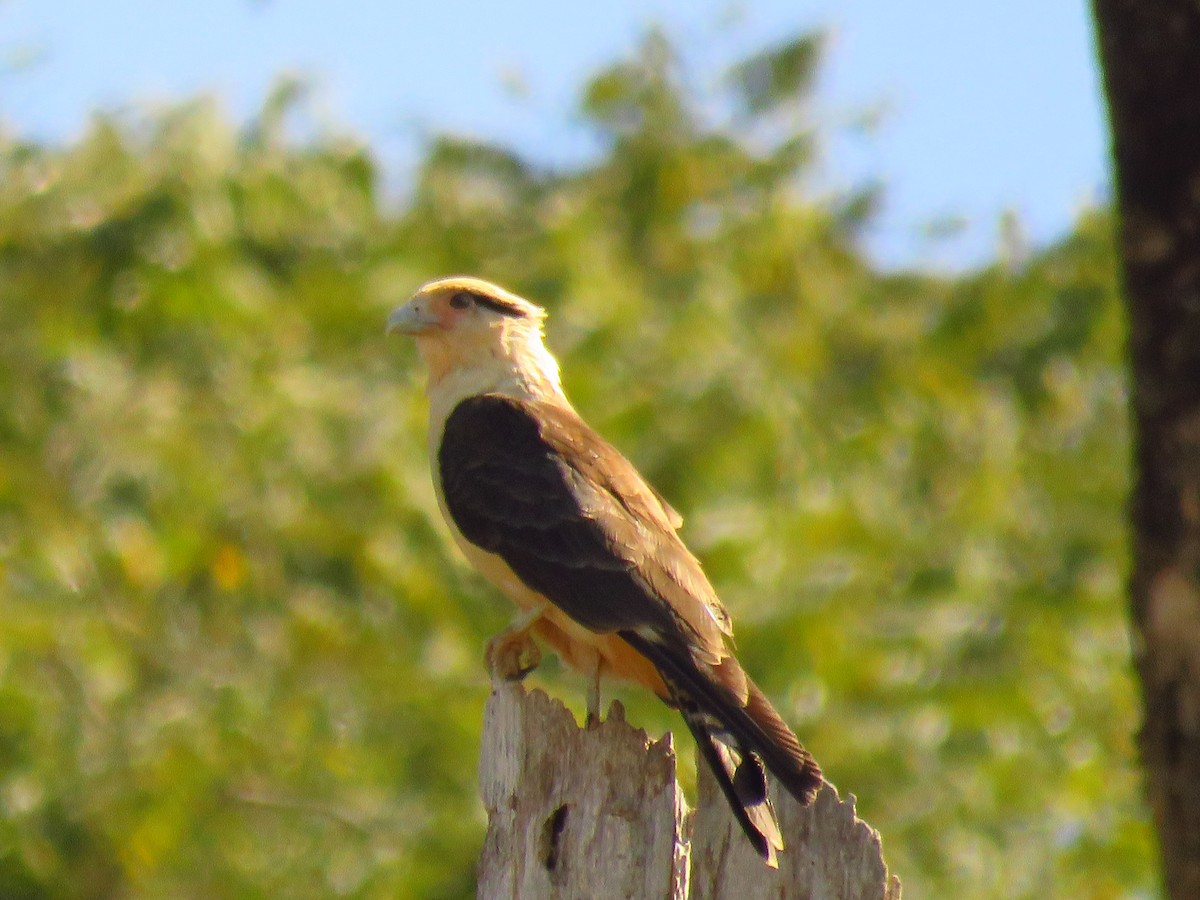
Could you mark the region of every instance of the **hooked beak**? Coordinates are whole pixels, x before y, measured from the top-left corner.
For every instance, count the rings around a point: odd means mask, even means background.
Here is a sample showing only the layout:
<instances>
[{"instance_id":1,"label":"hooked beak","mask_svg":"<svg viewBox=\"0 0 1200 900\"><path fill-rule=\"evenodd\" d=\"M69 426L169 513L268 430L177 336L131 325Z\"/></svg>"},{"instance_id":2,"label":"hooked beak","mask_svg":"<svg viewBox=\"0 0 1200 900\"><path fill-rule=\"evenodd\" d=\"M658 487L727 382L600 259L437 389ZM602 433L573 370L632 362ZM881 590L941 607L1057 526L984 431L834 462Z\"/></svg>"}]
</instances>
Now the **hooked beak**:
<instances>
[{"instance_id":1,"label":"hooked beak","mask_svg":"<svg viewBox=\"0 0 1200 900\"><path fill-rule=\"evenodd\" d=\"M423 334L437 325L438 321L424 310L423 306L415 301L410 302L396 309L388 316L385 333L390 334L396 332L413 336Z\"/></svg>"}]
</instances>

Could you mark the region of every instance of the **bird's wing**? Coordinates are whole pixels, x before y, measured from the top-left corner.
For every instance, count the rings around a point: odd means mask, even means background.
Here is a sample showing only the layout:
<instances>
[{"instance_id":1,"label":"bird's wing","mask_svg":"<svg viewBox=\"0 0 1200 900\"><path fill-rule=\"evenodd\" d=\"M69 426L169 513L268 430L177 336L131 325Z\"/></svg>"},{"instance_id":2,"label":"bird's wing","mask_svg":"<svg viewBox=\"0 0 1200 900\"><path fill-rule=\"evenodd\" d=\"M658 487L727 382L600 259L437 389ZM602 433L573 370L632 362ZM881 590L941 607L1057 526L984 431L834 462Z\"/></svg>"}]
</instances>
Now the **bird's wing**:
<instances>
[{"instance_id":1,"label":"bird's wing","mask_svg":"<svg viewBox=\"0 0 1200 900\"><path fill-rule=\"evenodd\" d=\"M464 538L502 558L519 577L585 627L603 633L642 630L680 639L699 660L714 664L728 656L723 637L731 633L728 616L696 560L674 532L679 518L641 477L632 464L588 426L568 406L485 393L465 399L456 406L445 422L437 461L446 507Z\"/></svg>"}]
</instances>

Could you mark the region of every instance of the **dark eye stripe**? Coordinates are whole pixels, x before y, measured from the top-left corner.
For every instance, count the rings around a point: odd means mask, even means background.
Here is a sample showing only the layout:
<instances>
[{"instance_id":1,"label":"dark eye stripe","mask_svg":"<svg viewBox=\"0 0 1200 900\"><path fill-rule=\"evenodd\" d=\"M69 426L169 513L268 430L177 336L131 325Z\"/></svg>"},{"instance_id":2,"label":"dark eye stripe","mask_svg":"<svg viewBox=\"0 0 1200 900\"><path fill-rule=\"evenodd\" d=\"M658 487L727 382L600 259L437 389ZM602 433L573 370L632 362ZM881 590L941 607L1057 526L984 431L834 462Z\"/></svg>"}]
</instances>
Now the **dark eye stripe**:
<instances>
[{"instance_id":1,"label":"dark eye stripe","mask_svg":"<svg viewBox=\"0 0 1200 900\"><path fill-rule=\"evenodd\" d=\"M506 316L516 318L526 318L526 310L495 297L479 293L467 291L461 291L452 296L450 302L453 307L461 309L471 302Z\"/></svg>"}]
</instances>

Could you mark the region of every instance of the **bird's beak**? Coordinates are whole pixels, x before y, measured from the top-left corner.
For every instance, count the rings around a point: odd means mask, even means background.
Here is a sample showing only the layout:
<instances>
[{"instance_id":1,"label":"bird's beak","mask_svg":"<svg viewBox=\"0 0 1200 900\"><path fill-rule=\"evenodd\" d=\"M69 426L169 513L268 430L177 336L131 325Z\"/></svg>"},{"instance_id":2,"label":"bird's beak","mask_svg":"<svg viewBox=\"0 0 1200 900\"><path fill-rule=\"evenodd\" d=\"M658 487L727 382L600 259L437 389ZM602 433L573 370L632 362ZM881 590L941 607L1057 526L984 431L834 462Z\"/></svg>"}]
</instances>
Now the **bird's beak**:
<instances>
[{"instance_id":1,"label":"bird's beak","mask_svg":"<svg viewBox=\"0 0 1200 900\"><path fill-rule=\"evenodd\" d=\"M388 317L386 325L386 333L390 334L396 332L415 336L426 332L438 324L437 319L427 313L423 305L414 300L394 310Z\"/></svg>"}]
</instances>

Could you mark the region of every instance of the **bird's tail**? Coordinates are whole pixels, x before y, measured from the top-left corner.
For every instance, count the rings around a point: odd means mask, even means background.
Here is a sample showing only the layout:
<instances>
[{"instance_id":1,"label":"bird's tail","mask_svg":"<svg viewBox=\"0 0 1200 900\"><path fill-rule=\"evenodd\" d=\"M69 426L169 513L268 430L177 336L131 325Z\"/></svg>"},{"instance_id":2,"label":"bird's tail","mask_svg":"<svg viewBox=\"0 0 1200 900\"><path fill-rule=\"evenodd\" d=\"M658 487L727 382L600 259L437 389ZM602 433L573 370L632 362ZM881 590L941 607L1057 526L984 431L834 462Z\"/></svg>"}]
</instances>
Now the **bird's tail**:
<instances>
[{"instance_id":1,"label":"bird's tail","mask_svg":"<svg viewBox=\"0 0 1200 900\"><path fill-rule=\"evenodd\" d=\"M767 792L766 770L770 771L802 805L810 804L823 783L820 768L757 686L741 669L735 658L728 657L713 671L724 678L711 678L681 653L628 631L621 636L656 665L697 744L745 834L769 866L776 867L776 854L784 845ZM725 682L745 684L744 701Z\"/></svg>"},{"instance_id":2,"label":"bird's tail","mask_svg":"<svg viewBox=\"0 0 1200 900\"><path fill-rule=\"evenodd\" d=\"M766 774L759 756L730 740L722 728L715 728L712 717L697 707L690 698L671 685L672 695L696 741L698 749L713 773L736 819L753 846L771 868L778 868L777 853L785 848L774 811L767 794Z\"/></svg>"}]
</instances>

